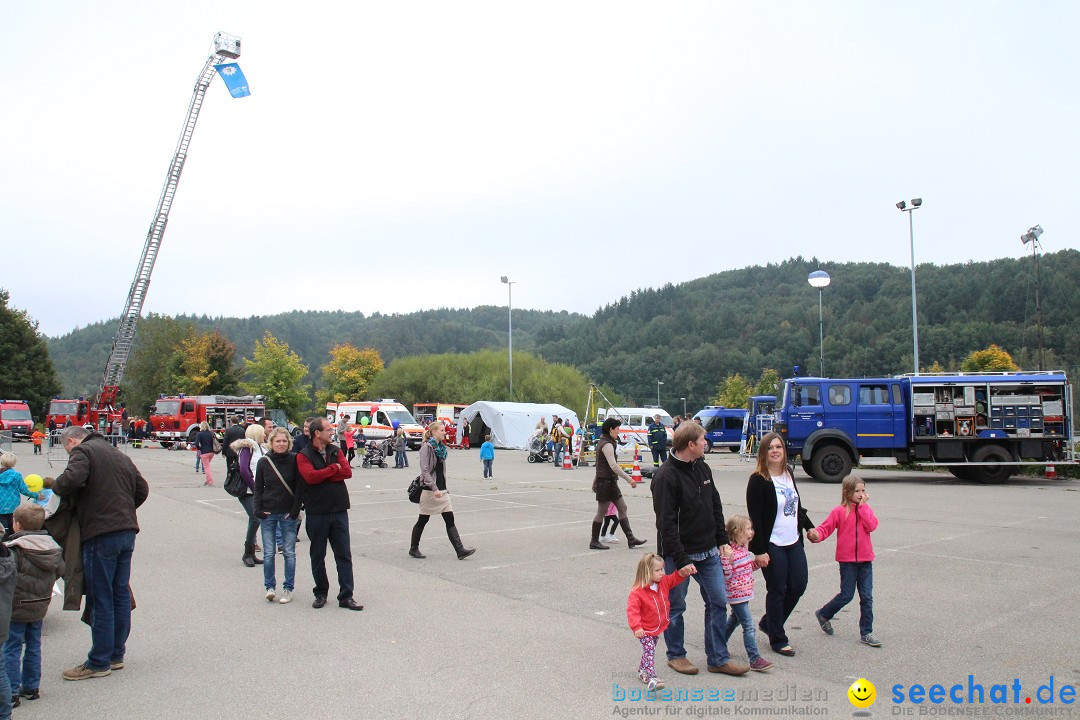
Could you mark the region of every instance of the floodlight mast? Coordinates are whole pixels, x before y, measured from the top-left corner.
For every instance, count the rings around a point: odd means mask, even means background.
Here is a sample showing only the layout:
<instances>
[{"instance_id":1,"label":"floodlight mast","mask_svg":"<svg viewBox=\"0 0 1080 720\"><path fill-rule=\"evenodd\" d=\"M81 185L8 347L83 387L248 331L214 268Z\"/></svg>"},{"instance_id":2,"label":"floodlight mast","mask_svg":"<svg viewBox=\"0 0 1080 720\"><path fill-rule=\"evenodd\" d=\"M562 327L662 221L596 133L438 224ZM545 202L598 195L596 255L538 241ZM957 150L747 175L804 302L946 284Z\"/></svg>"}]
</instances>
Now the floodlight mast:
<instances>
[{"instance_id":1,"label":"floodlight mast","mask_svg":"<svg viewBox=\"0 0 1080 720\"><path fill-rule=\"evenodd\" d=\"M130 352L151 276L167 223L168 218L206 91L216 72L214 65L240 57L240 38L220 31L213 37L213 47L197 79L184 123L143 248L141 258L122 313L120 322L100 385L96 404L98 408L109 409L116 403L119 387Z\"/></svg>"}]
</instances>

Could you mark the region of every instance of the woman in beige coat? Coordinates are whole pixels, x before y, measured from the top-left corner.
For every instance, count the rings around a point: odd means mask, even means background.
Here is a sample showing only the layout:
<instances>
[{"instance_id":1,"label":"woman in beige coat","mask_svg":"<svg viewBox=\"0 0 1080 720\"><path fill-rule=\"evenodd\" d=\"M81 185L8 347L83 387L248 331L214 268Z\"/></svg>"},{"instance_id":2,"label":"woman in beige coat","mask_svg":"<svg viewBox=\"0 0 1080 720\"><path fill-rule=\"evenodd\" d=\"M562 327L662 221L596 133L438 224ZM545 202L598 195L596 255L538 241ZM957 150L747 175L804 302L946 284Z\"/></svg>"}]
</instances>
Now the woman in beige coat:
<instances>
[{"instance_id":1,"label":"woman in beige coat","mask_svg":"<svg viewBox=\"0 0 1080 720\"><path fill-rule=\"evenodd\" d=\"M430 424L424 431L423 440L419 454L421 474L420 478L425 490L421 493L418 522L413 526L409 556L423 560L426 556L419 551L419 543L425 527L431 515L441 514L446 526L447 534L457 554L458 559L463 559L475 553L475 548L465 548L456 527L450 499L446 486L446 466L447 448L445 444L445 425L441 420Z\"/></svg>"}]
</instances>

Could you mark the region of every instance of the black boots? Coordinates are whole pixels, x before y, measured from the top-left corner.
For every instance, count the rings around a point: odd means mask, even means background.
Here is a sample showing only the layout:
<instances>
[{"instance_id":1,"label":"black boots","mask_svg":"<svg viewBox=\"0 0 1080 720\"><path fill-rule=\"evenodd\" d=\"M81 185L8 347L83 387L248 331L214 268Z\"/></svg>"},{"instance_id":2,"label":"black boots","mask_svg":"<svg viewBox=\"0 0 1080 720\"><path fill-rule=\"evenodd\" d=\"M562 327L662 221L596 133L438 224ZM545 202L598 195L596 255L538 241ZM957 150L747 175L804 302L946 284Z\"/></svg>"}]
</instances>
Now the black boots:
<instances>
[{"instance_id":1,"label":"black boots","mask_svg":"<svg viewBox=\"0 0 1080 720\"><path fill-rule=\"evenodd\" d=\"M457 554L459 560L470 556L476 552L475 548L465 548L455 525L447 528L447 534Z\"/></svg>"},{"instance_id":2,"label":"black boots","mask_svg":"<svg viewBox=\"0 0 1080 720\"><path fill-rule=\"evenodd\" d=\"M627 540L627 545L628 549L632 549L635 547L645 544L646 540L635 538L629 524L628 519L622 518L619 522Z\"/></svg>"},{"instance_id":3,"label":"black boots","mask_svg":"<svg viewBox=\"0 0 1080 720\"><path fill-rule=\"evenodd\" d=\"M419 559L424 559L427 557L421 553L419 549L419 544L424 528L424 526L417 524L412 528L411 544L409 554L411 557Z\"/></svg>"},{"instance_id":4,"label":"black boots","mask_svg":"<svg viewBox=\"0 0 1080 720\"><path fill-rule=\"evenodd\" d=\"M246 544L244 548L244 554L242 559L245 565L250 568L262 564L262 559L255 556L255 543Z\"/></svg>"},{"instance_id":5,"label":"black boots","mask_svg":"<svg viewBox=\"0 0 1080 720\"><path fill-rule=\"evenodd\" d=\"M607 546L602 544L599 540L601 529L603 523L595 521L592 523L591 540L589 547L590 549L599 550L604 550L611 549Z\"/></svg>"}]
</instances>

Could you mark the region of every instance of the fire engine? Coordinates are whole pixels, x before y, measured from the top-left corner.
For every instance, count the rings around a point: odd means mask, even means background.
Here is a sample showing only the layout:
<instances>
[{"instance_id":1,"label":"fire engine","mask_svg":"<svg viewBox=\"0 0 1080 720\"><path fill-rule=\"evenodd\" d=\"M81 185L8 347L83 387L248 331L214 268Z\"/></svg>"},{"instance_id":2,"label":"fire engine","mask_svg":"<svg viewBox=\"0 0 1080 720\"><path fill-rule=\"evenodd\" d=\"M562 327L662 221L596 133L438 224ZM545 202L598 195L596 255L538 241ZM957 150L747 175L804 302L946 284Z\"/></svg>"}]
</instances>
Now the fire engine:
<instances>
[{"instance_id":1,"label":"fire engine","mask_svg":"<svg viewBox=\"0 0 1080 720\"><path fill-rule=\"evenodd\" d=\"M251 422L267 413L263 396L226 396L222 395L190 396L179 395L172 397L162 397L157 400L149 418L148 431L150 436L166 448L179 441L193 442L202 422L207 422L212 430L219 434L225 430L231 417L238 416L246 422Z\"/></svg>"},{"instance_id":2,"label":"fire engine","mask_svg":"<svg viewBox=\"0 0 1080 720\"><path fill-rule=\"evenodd\" d=\"M369 440L381 440L391 437L394 433L393 423L397 422L399 427L404 428L407 447L417 450L421 447L424 429L415 419L405 406L393 399L384 399L377 401L348 401L340 403L328 403L326 416L339 432L343 430L337 420L346 414L350 416L348 429L352 430L359 426L363 427L365 437ZM368 420L367 424L362 423L364 419Z\"/></svg>"},{"instance_id":3,"label":"fire engine","mask_svg":"<svg viewBox=\"0 0 1080 720\"><path fill-rule=\"evenodd\" d=\"M1072 389L1064 373L1039 371L909 375L887 378L835 379L799 376L785 381L773 428L786 440L789 459L801 454L802 467L812 478L839 483L855 465L896 465L900 463L945 467L958 478L986 483L1003 483L1022 465L1075 464L1075 454L1070 441L1073 434Z\"/></svg>"},{"instance_id":4,"label":"fire engine","mask_svg":"<svg viewBox=\"0 0 1080 720\"><path fill-rule=\"evenodd\" d=\"M195 84L184 124L170 164L151 225L147 234L138 268L120 317L120 321L96 396L90 402L82 397L77 400L63 400L58 397L50 403L46 421L58 429L70 422L103 431L123 416L122 406L117 407L119 388L129 356L156 259L168 221L169 215L207 88L217 72L216 65L238 58L240 54L240 38L219 31L214 37L212 49Z\"/></svg>"},{"instance_id":5,"label":"fire engine","mask_svg":"<svg viewBox=\"0 0 1080 720\"><path fill-rule=\"evenodd\" d=\"M29 407L25 400L15 400L5 399L0 401L0 431L6 431L11 433L13 439L19 438L28 439L33 431L33 421Z\"/></svg>"}]
</instances>

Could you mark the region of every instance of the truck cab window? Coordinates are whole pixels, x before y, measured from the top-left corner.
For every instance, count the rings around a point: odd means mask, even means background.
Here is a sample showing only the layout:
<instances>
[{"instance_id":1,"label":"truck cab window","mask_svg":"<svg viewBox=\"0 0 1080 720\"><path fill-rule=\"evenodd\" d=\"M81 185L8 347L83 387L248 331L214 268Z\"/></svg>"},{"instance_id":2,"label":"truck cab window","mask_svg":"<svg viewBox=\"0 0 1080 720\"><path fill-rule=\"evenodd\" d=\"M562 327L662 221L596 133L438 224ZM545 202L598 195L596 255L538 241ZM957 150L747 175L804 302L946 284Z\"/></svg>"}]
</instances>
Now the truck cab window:
<instances>
[{"instance_id":1,"label":"truck cab window","mask_svg":"<svg viewBox=\"0 0 1080 720\"><path fill-rule=\"evenodd\" d=\"M796 405L801 406L814 406L821 405L820 387L816 385L805 385L799 387L796 397Z\"/></svg>"}]
</instances>

